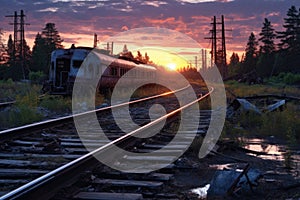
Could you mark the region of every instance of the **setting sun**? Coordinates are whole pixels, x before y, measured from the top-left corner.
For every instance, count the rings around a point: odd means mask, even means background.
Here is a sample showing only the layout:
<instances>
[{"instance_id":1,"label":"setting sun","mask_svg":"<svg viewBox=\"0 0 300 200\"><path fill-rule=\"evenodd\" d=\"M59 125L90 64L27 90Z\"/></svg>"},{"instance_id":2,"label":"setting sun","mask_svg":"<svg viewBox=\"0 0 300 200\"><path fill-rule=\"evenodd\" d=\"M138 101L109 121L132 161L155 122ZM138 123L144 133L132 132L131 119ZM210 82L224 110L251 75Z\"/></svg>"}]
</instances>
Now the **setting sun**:
<instances>
[{"instance_id":1,"label":"setting sun","mask_svg":"<svg viewBox=\"0 0 300 200\"><path fill-rule=\"evenodd\" d=\"M171 70L176 70L176 64L174 63L168 63L167 66L168 69Z\"/></svg>"}]
</instances>

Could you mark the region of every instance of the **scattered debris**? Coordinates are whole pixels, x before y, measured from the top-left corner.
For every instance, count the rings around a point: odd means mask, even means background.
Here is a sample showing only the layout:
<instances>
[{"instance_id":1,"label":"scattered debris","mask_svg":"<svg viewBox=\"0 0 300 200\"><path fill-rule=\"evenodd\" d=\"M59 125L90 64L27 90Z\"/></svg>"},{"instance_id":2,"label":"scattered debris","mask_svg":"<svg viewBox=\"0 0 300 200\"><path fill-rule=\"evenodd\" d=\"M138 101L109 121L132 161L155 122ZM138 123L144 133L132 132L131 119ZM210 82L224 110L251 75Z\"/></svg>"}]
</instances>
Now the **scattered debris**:
<instances>
[{"instance_id":1,"label":"scattered debris","mask_svg":"<svg viewBox=\"0 0 300 200\"><path fill-rule=\"evenodd\" d=\"M257 186L257 182L260 177L262 176L260 172L259 171L254 169L250 169L249 164L245 164L243 163L244 166L241 168L240 164L238 164L231 169L229 170L217 170L210 184L210 186L207 192L207 196L212 197L223 197L227 195L231 195L242 189L251 190L252 192L252 186Z\"/></svg>"},{"instance_id":2,"label":"scattered debris","mask_svg":"<svg viewBox=\"0 0 300 200\"><path fill-rule=\"evenodd\" d=\"M227 118L231 118L236 114L234 113L243 112L248 112L250 111L256 113L260 115L263 113L267 113L272 112L278 110L282 111L283 110L283 106L286 104L286 100L276 100L275 103L272 104L267 106L266 108L262 108L260 109L256 106L245 99L235 98L232 102L228 107L227 110Z\"/></svg>"},{"instance_id":3,"label":"scattered debris","mask_svg":"<svg viewBox=\"0 0 300 200\"><path fill-rule=\"evenodd\" d=\"M275 103L268 106L267 107L265 111L266 112L270 112L274 111L278 109L281 111L283 110L283 106L285 105L286 101L284 100L280 100Z\"/></svg>"},{"instance_id":4,"label":"scattered debris","mask_svg":"<svg viewBox=\"0 0 300 200\"><path fill-rule=\"evenodd\" d=\"M242 99L236 98L229 106L227 109L227 118L231 118L235 113L239 111L242 112L252 111L258 114L262 114L262 113L256 106L252 104L248 101L246 99Z\"/></svg>"},{"instance_id":5,"label":"scattered debris","mask_svg":"<svg viewBox=\"0 0 300 200\"><path fill-rule=\"evenodd\" d=\"M210 186L210 184L207 184L203 187L196 188L191 190L192 193L198 195L198 198L202 199L206 199L207 197L207 191L209 190Z\"/></svg>"}]
</instances>

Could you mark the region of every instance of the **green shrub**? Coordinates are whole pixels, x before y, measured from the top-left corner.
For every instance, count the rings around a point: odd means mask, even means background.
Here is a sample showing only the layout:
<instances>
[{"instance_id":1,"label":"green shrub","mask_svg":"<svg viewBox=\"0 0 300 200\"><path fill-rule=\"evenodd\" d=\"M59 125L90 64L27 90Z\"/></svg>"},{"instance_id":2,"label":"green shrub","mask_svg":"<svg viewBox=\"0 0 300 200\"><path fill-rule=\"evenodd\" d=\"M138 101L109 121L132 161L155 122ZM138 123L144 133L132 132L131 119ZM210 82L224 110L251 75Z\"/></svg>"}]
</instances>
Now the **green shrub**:
<instances>
[{"instance_id":1,"label":"green shrub","mask_svg":"<svg viewBox=\"0 0 300 200\"><path fill-rule=\"evenodd\" d=\"M297 109L296 106L292 105L288 105L286 109L284 111L280 112L275 112L269 113L263 116L262 119L262 123L260 131L259 130L260 134L268 135L272 135L286 139L289 143L294 144L295 142L300 140L300 136L296 134L300 129L300 119L299 110L297 113Z\"/></svg>"},{"instance_id":2,"label":"green shrub","mask_svg":"<svg viewBox=\"0 0 300 200\"><path fill-rule=\"evenodd\" d=\"M37 108L39 99L38 93L36 91L32 90L28 91L25 95L21 94L23 95L17 95L16 98L16 104L19 106L26 106L30 108Z\"/></svg>"},{"instance_id":3,"label":"green shrub","mask_svg":"<svg viewBox=\"0 0 300 200\"><path fill-rule=\"evenodd\" d=\"M40 102L39 106L43 107L49 110L50 111L58 113L63 113L70 112L71 110L71 100L68 98L64 98L60 96L45 96Z\"/></svg>"},{"instance_id":4,"label":"green shrub","mask_svg":"<svg viewBox=\"0 0 300 200\"><path fill-rule=\"evenodd\" d=\"M300 74L296 74L292 73L288 72L290 73L281 73L276 76L271 77L269 80L269 82L276 83L283 83L289 85L297 84L300 83Z\"/></svg>"},{"instance_id":5,"label":"green shrub","mask_svg":"<svg viewBox=\"0 0 300 200\"><path fill-rule=\"evenodd\" d=\"M8 110L7 110L0 112L0 129L4 129L8 128L15 127L36 122L41 120L43 116L39 113L37 111L35 108L31 108L25 105L16 105L14 106Z\"/></svg>"},{"instance_id":6,"label":"green shrub","mask_svg":"<svg viewBox=\"0 0 300 200\"><path fill-rule=\"evenodd\" d=\"M39 71L35 72L30 72L29 75L29 80L34 83L42 83L42 82L46 77L46 76L42 71Z\"/></svg>"}]
</instances>

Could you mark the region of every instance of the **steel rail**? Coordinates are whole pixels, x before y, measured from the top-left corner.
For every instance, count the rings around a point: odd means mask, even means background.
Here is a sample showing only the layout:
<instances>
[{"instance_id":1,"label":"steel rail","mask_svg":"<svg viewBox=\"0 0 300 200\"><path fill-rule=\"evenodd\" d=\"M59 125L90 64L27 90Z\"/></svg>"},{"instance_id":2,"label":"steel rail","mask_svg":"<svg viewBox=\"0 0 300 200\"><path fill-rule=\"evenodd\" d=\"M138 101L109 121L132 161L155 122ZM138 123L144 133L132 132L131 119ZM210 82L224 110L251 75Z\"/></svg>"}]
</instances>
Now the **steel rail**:
<instances>
[{"instance_id":1,"label":"steel rail","mask_svg":"<svg viewBox=\"0 0 300 200\"><path fill-rule=\"evenodd\" d=\"M6 107L12 105L16 103L16 101L9 101L11 102L6 102L0 103L0 108Z\"/></svg>"},{"instance_id":2,"label":"steel rail","mask_svg":"<svg viewBox=\"0 0 300 200\"><path fill-rule=\"evenodd\" d=\"M182 91L192 86L189 85L184 87L177 90L168 92L161 94L155 95L148 97L128 102L122 103L115 105L101 108L76 114L49 120L39 122L31 124L13 128L2 131L0 131L0 141L10 140L16 137L25 136L23 135L30 134L35 131L40 130L44 128L48 128L64 123L69 122L73 120L73 117L83 117L96 112L96 113L114 108L121 107L126 105L135 104L140 102L145 101L172 94Z\"/></svg>"},{"instance_id":3,"label":"steel rail","mask_svg":"<svg viewBox=\"0 0 300 200\"><path fill-rule=\"evenodd\" d=\"M161 117L137 129L107 144L106 144L95 150L85 155L62 166L32 181L8 193L0 198L0 200L8 200L14 199L31 200L36 198L45 200L50 198L55 195L58 190L66 186L71 184L79 177L81 172L91 168L95 162L99 162L95 157L106 153L106 151L114 145L119 144L124 141L129 140L133 136L157 124L171 116L172 116L185 109L202 100L210 95L214 90L212 87L208 93L197 99Z\"/></svg>"}]
</instances>

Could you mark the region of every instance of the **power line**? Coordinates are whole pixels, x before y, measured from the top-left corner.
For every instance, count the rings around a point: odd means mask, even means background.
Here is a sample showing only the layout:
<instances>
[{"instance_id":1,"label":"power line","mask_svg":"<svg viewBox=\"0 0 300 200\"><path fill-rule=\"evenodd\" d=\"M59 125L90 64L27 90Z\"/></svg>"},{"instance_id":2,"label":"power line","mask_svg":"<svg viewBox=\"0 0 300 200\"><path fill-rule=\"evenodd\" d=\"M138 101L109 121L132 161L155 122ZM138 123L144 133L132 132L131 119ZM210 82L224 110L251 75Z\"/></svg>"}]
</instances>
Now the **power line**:
<instances>
[{"instance_id":1,"label":"power line","mask_svg":"<svg viewBox=\"0 0 300 200\"><path fill-rule=\"evenodd\" d=\"M207 37L204 39L210 39L211 41L211 62L214 62L217 66L223 78L225 78L226 77L228 73L226 57L226 37L225 32L228 31L232 31L230 30L226 30L225 27L225 22L223 14L221 17L221 22L217 22L216 16L213 17L212 27L212 31L210 29L211 37ZM221 29L217 29L217 25L221 25ZM221 39L221 43L220 45L220 41Z\"/></svg>"},{"instance_id":2,"label":"power line","mask_svg":"<svg viewBox=\"0 0 300 200\"><path fill-rule=\"evenodd\" d=\"M31 25L27 23L25 23L25 19L26 15L25 15L23 10L21 10L20 13L20 15L17 14L17 11L14 12L14 15L8 15L4 17L14 18L13 19L13 23L8 23L11 25L13 25L14 32L13 49L13 53L14 57L12 58L14 63L16 64L20 64L22 65L22 69L23 79L26 79L26 75L28 70L26 67L25 60L26 62L26 49L25 34L25 30L24 26L27 25Z\"/></svg>"}]
</instances>

